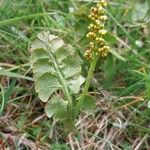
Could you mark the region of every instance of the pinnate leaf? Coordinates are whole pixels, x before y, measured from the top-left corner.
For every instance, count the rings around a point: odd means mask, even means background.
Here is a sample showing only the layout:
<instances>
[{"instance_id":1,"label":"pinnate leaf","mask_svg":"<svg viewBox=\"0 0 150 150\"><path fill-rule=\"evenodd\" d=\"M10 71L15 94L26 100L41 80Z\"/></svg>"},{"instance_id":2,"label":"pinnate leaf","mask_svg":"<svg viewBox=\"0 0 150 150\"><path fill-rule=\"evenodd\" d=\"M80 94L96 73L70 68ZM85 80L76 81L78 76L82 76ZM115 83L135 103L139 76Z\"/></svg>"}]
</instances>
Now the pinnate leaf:
<instances>
[{"instance_id":1,"label":"pinnate leaf","mask_svg":"<svg viewBox=\"0 0 150 150\"><path fill-rule=\"evenodd\" d=\"M76 54L72 46L65 44L63 40L57 36L53 35L48 32L42 32L38 34L37 39L32 43L31 48L31 55L30 59L31 65L33 69L33 76L35 83L35 89L38 94L40 99L44 102L47 102L48 100L52 95L52 94L58 90L62 90L64 93L64 84L68 89L71 95L72 94L76 94L80 91L80 87L84 82L85 80L81 74L81 69L82 61L80 57Z\"/></svg>"}]
</instances>

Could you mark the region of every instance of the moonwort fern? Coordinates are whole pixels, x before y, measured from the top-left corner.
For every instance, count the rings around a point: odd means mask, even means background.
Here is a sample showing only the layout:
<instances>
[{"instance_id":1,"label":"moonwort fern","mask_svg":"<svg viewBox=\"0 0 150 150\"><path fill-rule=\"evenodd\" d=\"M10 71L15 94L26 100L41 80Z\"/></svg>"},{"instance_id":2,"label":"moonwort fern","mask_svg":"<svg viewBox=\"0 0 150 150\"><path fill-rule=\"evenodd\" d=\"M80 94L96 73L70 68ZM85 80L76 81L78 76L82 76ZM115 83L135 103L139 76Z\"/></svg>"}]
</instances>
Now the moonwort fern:
<instances>
[{"instance_id":1,"label":"moonwort fern","mask_svg":"<svg viewBox=\"0 0 150 150\"><path fill-rule=\"evenodd\" d=\"M33 74L35 82L35 89L38 94L39 98L44 102L47 102L46 109L46 113L48 117L50 117L54 116L55 119L60 120L64 120L72 122L73 116L73 112L75 100L73 99L74 95L78 94L80 90L80 86L84 83L85 79L84 78L81 74L82 69L81 64L82 66L82 61L78 55L75 52L72 46L69 45L64 43L64 41L60 38L47 32L42 32L37 35L37 40L35 40L31 46L31 55L30 60L33 70ZM60 93L61 91L61 94L57 94Z\"/></svg>"},{"instance_id":2,"label":"moonwort fern","mask_svg":"<svg viewBox=\"0 0 150 150\"><path fill-rule=\"evenodd\" d=\"M105 0L101 0L96 6L91 8L89 17L92 23L89 26L89 32L86 37L90 39L90 43L86 52L85 56L90 62L90 66L84 87L82 92L79 96L80 86L84 83L85 79L81 74L82 68L82 61L80 57L75 53L75 51L71 45L65 44L63 40L57 36L50 34L50 32L42 32L38 34L37 38L31 46L31 65L33 69L34 78L35 84L35 89L39 97L42 101L46 103L45 111L48 117L53 117L55 120L64 122L68 129L74 129L74 119L76 118L76 114L78 114L79 110L85 111L87 113L91 113L95 106L95 101L93 97L88 94L88 90L90 85L90 82L93 76L93 73L95 69L97 61L99 57L103 58L107 56L109 52L109 47L104 39L104 35L108 32L104 29L105 21L107 20L107 16L105 14L105 7L107 6L107 2Z\"/></svg>"}]
</instances>

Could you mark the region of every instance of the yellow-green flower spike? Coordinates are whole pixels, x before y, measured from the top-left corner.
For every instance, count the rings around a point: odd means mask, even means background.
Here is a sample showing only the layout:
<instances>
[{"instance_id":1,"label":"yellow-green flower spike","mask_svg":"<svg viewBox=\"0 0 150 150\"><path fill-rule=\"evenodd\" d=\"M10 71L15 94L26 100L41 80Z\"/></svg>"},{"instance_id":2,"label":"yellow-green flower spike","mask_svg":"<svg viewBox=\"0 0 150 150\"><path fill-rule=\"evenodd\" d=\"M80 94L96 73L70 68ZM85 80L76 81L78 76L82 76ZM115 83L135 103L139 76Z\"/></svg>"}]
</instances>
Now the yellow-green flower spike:
<instances>
[{"instance_id":1,"label":"yellow-green flower spike","mask_svg":"<svg viewBox=\"0 0 150 150\"><path fill-rule=\"evenodd\" d=\"M104 7L108 6L107 5L107 4L106 0L101 0L100 4Z\"/></svg>"},{"instance_id":2,"label":"yellow-green flower spike","mask_svg":"<svg viewBox=\"0 0 150 150\"><path fill-rule=\"evenodd\" d=\"M105 22L108 18L105 13L105 8L107 5L107 4L106 0L100 0L95 7L91 7L90 11L89 18L91 21L91 22L88 27L89 31L86 36L90 41L88 48L88 49L84 55L88 60L93 60L91 59L95 58L93 57L98 55L102 57L106 57L108 55L109 51L109 47L103 37L106 33L107 35L107 30L103 27L105 27Z\"/></svg>"},{"instance_id":3,"label":"yellow-green flower spike","mask_svg":"<svg viewBox=\"0 0 150 150\"><path fill-rule=\"evenodd\" d=\"M106 30L102 29L104 30L100 30L97 32L101 35L105 35L107 32L107 30Z\"/></svg>"}]
</instances>

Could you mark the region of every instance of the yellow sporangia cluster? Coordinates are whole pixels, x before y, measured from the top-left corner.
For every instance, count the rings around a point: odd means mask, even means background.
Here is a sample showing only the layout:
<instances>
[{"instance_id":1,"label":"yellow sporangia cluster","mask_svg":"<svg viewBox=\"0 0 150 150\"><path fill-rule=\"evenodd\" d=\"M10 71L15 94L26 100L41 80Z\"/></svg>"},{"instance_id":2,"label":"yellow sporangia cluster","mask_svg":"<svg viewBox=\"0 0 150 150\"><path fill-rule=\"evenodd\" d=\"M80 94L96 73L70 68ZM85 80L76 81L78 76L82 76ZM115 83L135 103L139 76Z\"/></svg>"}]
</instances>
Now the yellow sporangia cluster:
<instances>
[{"instance_id":1,"label":"yellow sporangia cluster","mask_svg":"<svg viewBox=\"0 0 150 150\"><path fill-rule=\"evenodd\" d=\"M89 45L88 49L85 54L85 56L88 60L92 60L95 55L100 55L102 57L106 57L109 52L109 47L103 37L107 32L108 31L104 29L105 21L107 20L107 16L106 16L104 8L108 5L107 4L106 0L101 0L95 7L91 7L90 13L89 17L91 21L90 25L88 27L89 31L90 30L87 34L86 37L90 39L91 41Z\"/></svg>"}]
</instances>

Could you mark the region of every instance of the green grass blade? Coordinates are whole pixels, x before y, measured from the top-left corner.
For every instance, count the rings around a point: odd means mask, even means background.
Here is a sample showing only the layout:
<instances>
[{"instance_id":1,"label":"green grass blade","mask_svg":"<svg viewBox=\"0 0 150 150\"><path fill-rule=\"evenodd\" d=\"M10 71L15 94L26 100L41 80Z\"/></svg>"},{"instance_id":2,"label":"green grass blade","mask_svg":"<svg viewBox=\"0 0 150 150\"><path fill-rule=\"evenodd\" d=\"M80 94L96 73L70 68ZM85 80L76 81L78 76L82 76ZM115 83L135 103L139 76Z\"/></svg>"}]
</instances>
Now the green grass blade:
<instances>
[{"instance_id":1,"label":"green grass blade","mask_svg":"<svg viewBox=\"0 0 150 150\"><path fill-rule=\"evenodd\" d=\"M7 91L4 93L3 89L1 86L2 94L2 102L0 110L0 116L3 114L4 110L5 107L12 93L16 83L17 79L13 79L13 80L10 85Z\"/></svg>"},{"instance_id":2,"label":"green grass blade","mask_svg":"<svg viewBox=\"0 0 150 150\"><path fill-rule=\"evenodd\" d=\"M10 77L19 78L31 81L33 81L33 78L22 75L16 73L3 70L0 70L0 75L2 75Z\"/></svg>"},{"instance_id":3,"label":"green grass blade","mask_svg":"<svg viewBox=\"0 0 150 150\"><path fill-rule=\"evenodd\" d=\"M10 25L18 23L19 21L26 20L34 18L36 18L51 14L52 13L36 13L38 14L33 14L25 16L18 17L10 19L4 20L0 22L0 27L7 26L5 25L9 25L12 24Z\"/></svg>"}]
</instances>

